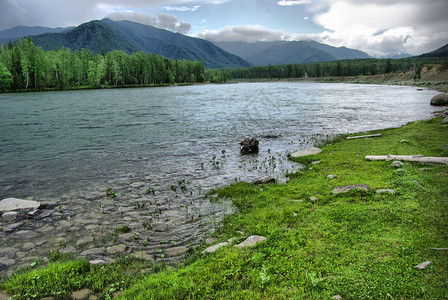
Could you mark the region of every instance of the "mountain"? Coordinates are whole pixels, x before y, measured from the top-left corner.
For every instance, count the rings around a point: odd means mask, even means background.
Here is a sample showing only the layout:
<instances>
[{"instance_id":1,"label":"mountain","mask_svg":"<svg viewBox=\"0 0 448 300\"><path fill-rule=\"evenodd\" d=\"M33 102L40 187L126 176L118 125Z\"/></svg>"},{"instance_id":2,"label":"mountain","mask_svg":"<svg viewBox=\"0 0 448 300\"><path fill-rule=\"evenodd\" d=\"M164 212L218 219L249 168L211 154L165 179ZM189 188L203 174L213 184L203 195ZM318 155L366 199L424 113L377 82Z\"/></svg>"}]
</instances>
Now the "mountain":
<instances>
[{"instance_id":1,"label":"mountain","mask_svg":"<svg viewBox=\"0 0 448 300\"><path fill-rule=\"evenodd\" d=\"M448 44L438 49L428 53L423 54L417 57L448 57Z\"/></svg>"},{"instance_id":2,"label":"mountain","mask_svg":"<svg viewBox=\"0 0 448 300\"><path fill-rule=\"evenodd\" d=\"M344 47L334 47L313 41L278 41L276 42L258 42L254 43L236 42L215 42L215 45L229 52L239 56L257 66L301 63L306 63L344 59L365 58L371 57L362 51L351 49Z\"/></svg>"},{"instance_id":3,"label":"mountain","mask_svg":"<svg viewBox=\"0 0 448 300\"><path fill-rule=\"evenodd\" d=\"M0 32L0 42L7 44L10 40L13 42L17 40L26 36L30 36L37 35L45 33L58 33L66 31L72 29L73 27L63 28L59 28L39 27L41 26L34 27L22 26L18 26Z\"/></svg>"},{"instance_id":4,"label":"mountain","mask_svg":"<svg viewBox=\"0 0 448 300\"><path fill-rule=\"evenodd\" d=\"M246 67L252 64L235 55L227 52L208 41L196 38L189 37L181 34L162 29L129 21L113 21L109 19L105 19L88 22L74 28L60 32L52 32L35 35L30 36L36 46L40 46L45 50L55 50L59 49L63 46L74 51L85 48L96 54L117 50L123 50L130 54L135 52L142 51L149 53L153 52L172 59L203 60L205 68Z\"/></svg>"}]
</instances>

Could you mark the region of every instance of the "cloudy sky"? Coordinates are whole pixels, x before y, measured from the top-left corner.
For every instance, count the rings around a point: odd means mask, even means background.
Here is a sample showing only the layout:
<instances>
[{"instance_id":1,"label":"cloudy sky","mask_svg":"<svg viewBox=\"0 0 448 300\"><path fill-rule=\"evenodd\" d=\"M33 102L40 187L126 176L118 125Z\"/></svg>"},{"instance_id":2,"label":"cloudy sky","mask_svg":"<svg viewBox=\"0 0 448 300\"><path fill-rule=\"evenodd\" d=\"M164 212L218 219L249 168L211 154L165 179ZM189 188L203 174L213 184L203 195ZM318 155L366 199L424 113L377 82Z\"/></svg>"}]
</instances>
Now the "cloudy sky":
<instances>
[{"instance_id":1,"label":"cloudy sky","mask_svg":"<svg viewBox=\"0 0 448 300\"><path fill-rule=\"evenodd\" d=\"M215 41L243 41L247 42L310 39L335 46L344 46L364 51L375 56L381 56L402 53L419 54L431 51L448 43L448 0L199 0L195 1L181 0L0 0L0 30L8 29L18 25L60 27L75 26L88 21L108 17L116 20L128 19L193 36Z\"/></svg>"}]
</instances>

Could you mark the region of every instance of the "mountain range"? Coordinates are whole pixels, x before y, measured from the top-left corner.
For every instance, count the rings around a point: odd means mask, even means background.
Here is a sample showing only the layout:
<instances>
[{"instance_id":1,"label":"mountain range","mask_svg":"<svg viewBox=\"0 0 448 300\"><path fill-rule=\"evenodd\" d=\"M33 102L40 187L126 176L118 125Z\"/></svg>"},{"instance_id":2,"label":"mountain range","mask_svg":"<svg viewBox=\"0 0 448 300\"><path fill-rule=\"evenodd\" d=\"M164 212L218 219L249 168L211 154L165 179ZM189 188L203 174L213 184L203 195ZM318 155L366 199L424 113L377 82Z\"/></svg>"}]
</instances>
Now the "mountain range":
<instances>
[{"instance_id":1,"label":"mountain range","mask_svg":"<svg viewBox=\"0 0 448 300\"><path fill-rule=\"evenodd\" d=\"M9 34L9 38L2 38L5 36L4 32L0 32L0 41L6 43L10 40L14 41L25 36L29 36L33 39L34 44L41 47L45 50L55 50L59 49L63 46L69 48L73 51L80 50L84 48L89 50L93 53L98 54L115 50L123 50L130 54L135 52L142 51L150 53L153 52L172 59L203 60L205 68L246 67L252 64L235 55L225 51L212 43L202 39L190 37L177 33L155 27L129 21L113 21L109 19L103 19L82 24L77 27L57 32L49 32L36 35L30 34L23 34L23 27L17 33L14 37L15 30L11 30L6 34ZM31 27L29 31L34 33L35 29Z\"/></svg>"},{"instance_id":2,"label":"mountain range","mask_svg":"<svg viewBox=\"0 0 448 300\"><path fill-rule=\"evenodd\" d=\"M344 47L335 47L309 40L311 41L288 41L266 42L247 43L243 42L220 42L214 44L225 50L241 57L256 66L289 64L300 63L308 63L346 59L365 58L371 58L368 54L364 52Z\"/></svg>"},{"instance_id":3,"label":"mountain range","mask_svg":"<svg viewBox=\"0 0 448 300\"><path fill-rule=\"evenodd\" d=\"M85 23L76 27L62 28L32 27L19 26L0 32L0 42L7 44L9 40L13 42L24 37L31 37L35 45L40 46L45 50L57 50L63 46L75 51L85 48L96 54L117 50L124 50L129 54L140 51L149 53L153 52L172 59L203 60L205 68L218 68L258 66L319 62L346 59L369 58L368 53L344 47L335 47L313 41L285 41L248 43L244 42L212 42L197 38L187 36L151 26L129 21L113 21L109 19L104 19ZM421 55L420 57L426 57L435 56L444 57L448 56L448 45L432 52Z\"/></svg>"}]
</instances>

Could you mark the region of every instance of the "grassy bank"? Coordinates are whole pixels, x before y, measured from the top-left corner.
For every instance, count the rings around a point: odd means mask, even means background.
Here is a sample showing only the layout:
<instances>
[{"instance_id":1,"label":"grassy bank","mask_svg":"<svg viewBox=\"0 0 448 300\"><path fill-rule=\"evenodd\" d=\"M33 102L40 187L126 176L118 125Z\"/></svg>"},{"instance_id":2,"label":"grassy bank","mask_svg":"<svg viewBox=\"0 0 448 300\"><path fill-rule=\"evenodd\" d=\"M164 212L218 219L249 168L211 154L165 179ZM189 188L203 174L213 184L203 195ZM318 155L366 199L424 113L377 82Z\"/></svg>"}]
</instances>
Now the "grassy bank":
<instances>
[{"instance_id":1,"label":"grassy bank","mask_svg":"<svg viewBox=\"0 0 448 300\"><path fill-rule=\"evenodd\" d=\"M435 156L448 156L448 128L441 125L441 118L413 123L399 128L376 131L384 136L378 138L334 141L324 147L322 153L296 160L306 165L306 171L292 175L288 184L255 185L239 183L216 191L218 202L222 198L231 198L238 211L226 219L225 224L216 234L217 243L236 238L232 243L211 254L202 255L205 244L180 265L173 268L128 258L119 259L111 265L94 266L83 260L67 260L66 256L55 253L51 255L51 262L47 267L31 266L1 283L0 288L9 294L23 298L52 296L65 297L86 287L102 299L114 296L124 299L313 299L329 299L338 294L344 299L423 299L448 299L448 250L439 251L431 248L448 248L448 165L424 164L405 162L399 171L386 161L366 161L364 156L393 154ZM251 248L237 249L232 246L250 235L264 235L268 240ZM334 187L366 183L370 191L357 190L337 195L332 193ZM432 261L423 271L413 268L424 261ZM391 189L396 192L375 193L379 189Z\"/></svg>"}]
</instances>

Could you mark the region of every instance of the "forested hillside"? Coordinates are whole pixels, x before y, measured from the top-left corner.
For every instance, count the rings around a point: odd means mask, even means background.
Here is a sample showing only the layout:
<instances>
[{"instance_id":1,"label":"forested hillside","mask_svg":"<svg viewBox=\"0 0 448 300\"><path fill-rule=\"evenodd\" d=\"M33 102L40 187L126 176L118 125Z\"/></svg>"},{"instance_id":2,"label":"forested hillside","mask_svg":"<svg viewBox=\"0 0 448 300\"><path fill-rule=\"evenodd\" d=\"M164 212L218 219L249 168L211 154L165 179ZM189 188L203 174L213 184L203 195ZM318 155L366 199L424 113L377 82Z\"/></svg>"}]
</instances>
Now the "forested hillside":
<instances>
[{"instance_id":1,"label":"forested hillside","mask_svg":"<svg viewBox=\"0 0 448 300\"><path fill-rule=\"evenodd\" d=\"M219 70L213 71L205 71L203 61L195 61L168 59L160 55L146 53L142 51L130 55L123 51L112 51L105 54L94 54L86 49L73 52L69 49L64 47L56 51L45 51L40 47L36 47L31 39L22 39L16 43L7 45L0 44L0 91L63 89L108 87L115 86L128 86L153 85L183 83L191 83L209 81L226 81L225 73Z\"/></svg>"},{"instance_id":2,"label":"forested hillside","mask_svg":"<svg viewBox=\"0 0 448 300\"><path fill-rule=\"evenodd\" d=\"M303 77L350 76L368 75L385 74L395 72L406 72L412 69L415 79L418 79L422 68L426 64L438 64L448 61L448 58L416 58L394 59L371 59L358 59L342 60L327 62L320 62L305 64L292 64L273 66L266 66L243 68L235 68L229 69L230 74L235 78L244 78L248 79L265 78L299 78Z\"/></svg>"}]
</instances>

